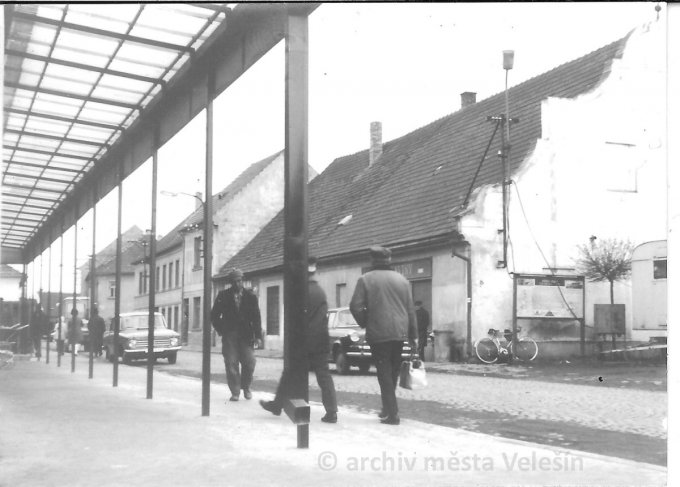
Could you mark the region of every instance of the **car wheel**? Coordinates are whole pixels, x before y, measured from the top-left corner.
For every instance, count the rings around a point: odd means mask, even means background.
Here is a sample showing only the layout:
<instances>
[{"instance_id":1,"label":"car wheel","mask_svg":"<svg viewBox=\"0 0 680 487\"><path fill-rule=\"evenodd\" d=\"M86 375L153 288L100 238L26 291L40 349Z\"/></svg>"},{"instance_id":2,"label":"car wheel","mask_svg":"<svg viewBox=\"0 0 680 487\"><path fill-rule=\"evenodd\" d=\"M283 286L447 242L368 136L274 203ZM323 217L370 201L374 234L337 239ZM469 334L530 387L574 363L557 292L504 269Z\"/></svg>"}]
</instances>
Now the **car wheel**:
<instances>
[{"instance_id":1,"label":"car wheel","mask_svg":"<svg viewBox=\"0 0 680 487\"><path fill-rule=\"evenodd\" d=\"M363 363L359 365L359 368L360 372L365 374L369 372L371 365L370 363Z\"/></svg>"},{"instance_id":2,"label":"car wheel","mask_svg":"<svg viewBox=\"0 0 680 487\"><path fill-rule=\"evenodd\" d=\"M171 364L175 364L177 360L177 352L173 352L168 355L168 363Z\"/></svg>"},{"instance_id":3,"label":"car wheel","mask_svg":"<svg viewBox=\"0 0 680 487\"><path fill-rule=\"evenodd\" d=\"M127 365L130 365L132 362L131 358L128 353L123 352L122 357L122 362Z\"/></svg>"},{"instance_id":4,"label":"car wheel","mask_svg":"<svg viewBox=\"0 0 680 487\"><path fill-rule=\"evenodd\" d=\"M341 351L337 351L335 358L335 365L337 373L341 375L345 375L349 373L350 366L345 353Z\"/></svg>"}]
</instances>

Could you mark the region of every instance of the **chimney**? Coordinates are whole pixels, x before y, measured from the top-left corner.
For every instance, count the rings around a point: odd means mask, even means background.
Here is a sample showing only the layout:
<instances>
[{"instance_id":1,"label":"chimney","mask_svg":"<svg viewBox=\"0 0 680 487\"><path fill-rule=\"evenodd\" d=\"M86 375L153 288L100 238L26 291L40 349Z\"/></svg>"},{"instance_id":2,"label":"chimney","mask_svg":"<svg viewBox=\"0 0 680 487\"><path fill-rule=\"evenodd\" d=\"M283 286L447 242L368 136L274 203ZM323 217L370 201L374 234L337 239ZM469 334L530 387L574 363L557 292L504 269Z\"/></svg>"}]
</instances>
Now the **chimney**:
<instances>
[{"instance_id":1,"label":"chimney","mask_svg":"<svg viewBox=\"0 0 680 487\"><path fill-rule=\"evenodd\" d=\"M464 92L460 94L461 98L461 109L465 108L476 103L476 93L474 92Z\"/></svg>"},{"instance_id":2,"label":"chimney","mask_svg":"<svg viewBox=\"0 0 680 487\"><path fill-rule=\"evenodd\" d=\"M369 160L369 167L381 156L383 151L382 136L382 126L381 122L371 122L370 127L370 137Z\"/></svg>"},{"instance_id":3,"label":"chimney","mask_svg":"<svg viewBox=\"0 0 680 487\"><path fill-rule=\"evenodd\" d=\"M202 192L196 192L195 195L195 210L197 210L201 208L202 206L203 197L202 196Z\"/></svg>"}]
</instances>

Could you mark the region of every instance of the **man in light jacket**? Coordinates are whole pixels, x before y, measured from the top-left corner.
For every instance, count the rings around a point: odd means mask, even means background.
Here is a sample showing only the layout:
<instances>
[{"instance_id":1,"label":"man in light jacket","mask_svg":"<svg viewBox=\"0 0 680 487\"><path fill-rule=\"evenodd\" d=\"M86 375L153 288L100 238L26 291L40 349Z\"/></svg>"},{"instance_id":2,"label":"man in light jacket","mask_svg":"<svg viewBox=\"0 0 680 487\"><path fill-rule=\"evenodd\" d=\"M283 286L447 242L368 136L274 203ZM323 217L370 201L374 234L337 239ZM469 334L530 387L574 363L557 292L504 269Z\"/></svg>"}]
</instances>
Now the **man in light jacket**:
<instances>
[{"instance_id":1,"label":"man in light jacket","mask_svg":"<svg viewBox=\"0 0 680 487\"><path fill-rule=\"evenodd\" d=\"M369 249L373 265L372 270L361 276L357 282L350 304L350 309L359 326L366 329L366 339L371 348L372 356L376 366L378 379L381 391L382 407L380 415L381 422L385 424L398 425L400 421L395 391L398 381L403 343L407 339L412 349L416 351L417 325L410 284L403 276L391 268L391 251L385 247L375 246Z\"/></svg>"}]
</instances>

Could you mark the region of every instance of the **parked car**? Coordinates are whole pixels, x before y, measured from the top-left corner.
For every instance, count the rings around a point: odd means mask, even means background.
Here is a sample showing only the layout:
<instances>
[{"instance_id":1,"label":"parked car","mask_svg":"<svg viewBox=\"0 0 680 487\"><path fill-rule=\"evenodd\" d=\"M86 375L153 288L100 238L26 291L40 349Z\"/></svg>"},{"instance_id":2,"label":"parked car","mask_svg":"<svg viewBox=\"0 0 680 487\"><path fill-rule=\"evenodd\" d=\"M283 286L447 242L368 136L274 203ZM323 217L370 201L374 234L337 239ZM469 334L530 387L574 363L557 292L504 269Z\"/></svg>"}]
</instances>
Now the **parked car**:
<instances>
[{"instance_id":1,"label":"parked car","mask_svg":"<svg viewBox=\"0 0 680 487\"><path fill-rule=\"evenodd\" d=\"M113 363L115 349L124 363L130 363L134 360L148 358L148 326L149 314L146 310L120 314L120 326L118 340L114 345L113 323L108 331L104 333L103 342L106 358ZM177 352L181 349L180 340L180 334L167 328L164 316L157 311L154 315L154 346L153 359L167 358L169 364L175 364L177 359Z\"/></svg>"},{"instance_id":2,"label":"parked car","mask_svg":"<svg viewBox=\"0 0 680 487\"><path fill-rule=\"evenodd\" d=\"M357 366L362 373L368 372L370 368L374 364L369 344L365 340L365 329L360 328L351 313L348 307L333 308L328 310L328 319L330 343L330 351L329 361L335 363L336 371L340 374L347 374L352 366ZM411 347L406 339L402 349L402 358L407 361L411 355Z\"/></svg>"}]
</instances>

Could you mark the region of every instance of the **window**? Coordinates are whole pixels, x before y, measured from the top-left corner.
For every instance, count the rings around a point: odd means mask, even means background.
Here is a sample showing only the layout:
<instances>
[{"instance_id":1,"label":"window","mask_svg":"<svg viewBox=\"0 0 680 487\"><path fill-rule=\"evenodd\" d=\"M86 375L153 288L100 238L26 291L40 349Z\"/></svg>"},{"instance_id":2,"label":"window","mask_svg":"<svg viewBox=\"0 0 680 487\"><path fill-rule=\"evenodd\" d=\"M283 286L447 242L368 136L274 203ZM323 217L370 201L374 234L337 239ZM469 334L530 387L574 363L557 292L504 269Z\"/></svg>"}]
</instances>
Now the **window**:
<instances>
[{"instance_id":1,"label":"window","mask_svg":"<svg viewBox=\"0 0 680 487\"><path fill-rule=\"evenodd\" d=\"M177 331L178 330L179 320L179 306L174 306L174 325L173 329Z\"/></svg>"},{"instance_id":2,"label":"window","mask_svg":"<svg viewBox=\"0 0 680 487\"><path fill-rule=\"evenodd\" d=\"M141 272L139 274L139 287L138 291L139 295L142 295L144 292L144 274L145 273Z\"/></svg>"},{"instance_id":3,"label":"window","mask_svg":"<svg viewBox=\"0 0 680 487\"><path fill-rule=\"evenodd\" d=\"M627 143L606 141L607 149L607 160L610 161L607 173L607 190L615 192L637 192L637 173L640 163L636 158L636 150L635 145Z\"/></svg>"},{"instance_id":4,"label":"window","mask_svg":"<svg viewBox=\"0 0 680 487\"><path fill-rule=\"evenodd\" d=\"M172 288L173 287L172 283L173 275L173 262L170 262L168 265L168 288Z\"/></svg>"},{"instance_id":5,"label":"window","mask_svg":"<svg viewBox=\"0 0 680 487\"><path fill-rule=\"evenodd\" d=\"M267 314L266 331L267 335L280 335L279 320L279 286L267 287Z\"/></svg>"},{"instance_id":6,"label":"window","mask_svg":"<svg viewBox=\"0 0 680 487\"><path fill-rule=\"evenodd\" d=\"M109 281L109 298L115 298L116 290L116 282L114 279L113 281Z\"/></svg>"},{"instance_id":7,"label":"window","mask_svg":"<svg viewBox=\"0 0 680 487\"><path fill-rule=\"evenodd\" d=\"M162 268L162 288L163 290L167 289L167 265L164 264Z\"/></svg>"},{"instance_id":8,"label":"window","mask_svg":"<svg viewBox=\"0 0 680 487\"><path fill-rule=\"evenodd\" d=\"M667 259L654 259L653 264L653 275L654 279L667 279Z\"/></svg>"},{"instance_id":9,"label":"window","mask_svg":"<svg viewBox=\"0 0 680 487\"><path fill-rule=\"evenodd\" d=\"M178 287L181 285L180 276L180 261L178 260L176 260L175 265L175 286Z\"/></svg>"},{"instance_id":10,"label":"window","mask_svg":"<svg viewBox=\"0 0 680 487\"><path fill-rule=\"evenodd\" d=\"M160 266L157 266L155 272L155 289L157 292L160 288Z\"/></svg>"},{"instance_id":11,"label":"window","mask_svg":"<svg viewBox=\"0 0 680 487\"><path fill-rule=\"evenodd\" d=\"M202 239L200 236L194 238L194 259L193 266L195 270L201 268L201 255Z\"/></svg>"}]
</instances>

